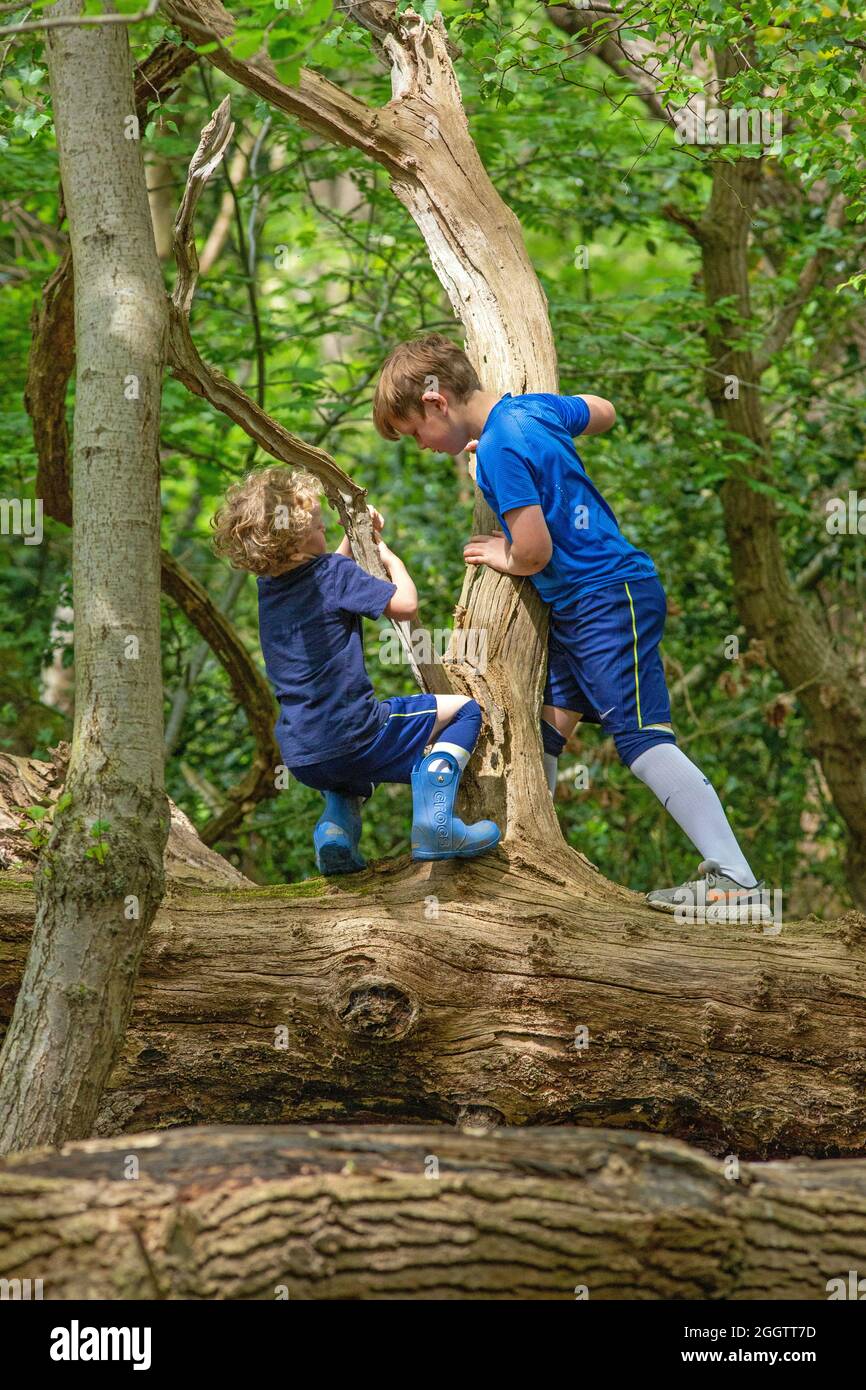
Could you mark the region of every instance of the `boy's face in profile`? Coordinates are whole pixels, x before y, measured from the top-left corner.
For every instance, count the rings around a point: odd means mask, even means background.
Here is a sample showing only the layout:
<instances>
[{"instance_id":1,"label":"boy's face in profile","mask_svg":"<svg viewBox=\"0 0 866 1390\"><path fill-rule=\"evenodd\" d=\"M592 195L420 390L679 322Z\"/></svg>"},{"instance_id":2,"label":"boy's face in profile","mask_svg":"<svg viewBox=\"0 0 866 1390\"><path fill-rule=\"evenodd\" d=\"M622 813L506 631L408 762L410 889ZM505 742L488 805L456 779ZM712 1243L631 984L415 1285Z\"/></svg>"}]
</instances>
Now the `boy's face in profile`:
<instances>
[{"instance_id":1,"label":"boy's face in profile","mask_svg":"<svg viewBox=\"0 0 866 1390\"><path fill-rule=\"evenodd\" d=\"M327 553L327 543L321 509L321 504L317 502L311 512L309 528L299 547L299 553L311 557Z\"/></svg>"},{"instance_id":2,"label":"boy's face in profile","mask_svg":"<svg viewBox=\"0 0 866 1390\"><path fill-rule=\"evenodd\" d=\"M414 438L419 448L448 454L455 456L464 450L473 433L463 421L460 407L453 404L444 393L429 391L422 397L423 413L415 412L407 418L393 421L395 430L401 435Z\"/></svg>"}]
</instances>

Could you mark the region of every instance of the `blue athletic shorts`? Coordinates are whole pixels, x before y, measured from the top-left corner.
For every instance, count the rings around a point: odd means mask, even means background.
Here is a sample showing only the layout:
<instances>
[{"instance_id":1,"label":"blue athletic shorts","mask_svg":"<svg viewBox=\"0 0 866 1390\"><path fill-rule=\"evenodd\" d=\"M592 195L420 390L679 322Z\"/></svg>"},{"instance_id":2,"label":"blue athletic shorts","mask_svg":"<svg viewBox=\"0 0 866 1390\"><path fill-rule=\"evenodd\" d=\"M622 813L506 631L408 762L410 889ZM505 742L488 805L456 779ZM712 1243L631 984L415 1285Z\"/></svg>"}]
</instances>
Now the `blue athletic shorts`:
<instances>
[{"instance_id":1,"label":"blue athletic shorts","mask_svg":"<svg viewBox=\"0 0 866 1390\"><path fill-rule=\"evenodd\" d=\"M583 596L567 614L551 613L548 653L548 674L543 704L579 712L585 722L600 724L614 738L621 760L627 765L653 744L677 741L672 731L658 726L670 723L671 709L659 647L665 625L667 596L657 575L613 584Z\"/></svg>"},{"instance_id":2,"label":"blue athletic shorts","mask_svg":"<svg viewBox=\"0 0 866 1390\"><path fill-rule=\"evenodd\" d=\"M435 694L418 694L404 697L398 696L381 702L388 711L388 719L371 744L354 755L346 755L330 760L288 768L299 782L319 790L341 792L347 795L371 796L375 786L381 783L410 783L412 768L422 757L430 738L437 711Z\"/></svg>"}]
</instances>

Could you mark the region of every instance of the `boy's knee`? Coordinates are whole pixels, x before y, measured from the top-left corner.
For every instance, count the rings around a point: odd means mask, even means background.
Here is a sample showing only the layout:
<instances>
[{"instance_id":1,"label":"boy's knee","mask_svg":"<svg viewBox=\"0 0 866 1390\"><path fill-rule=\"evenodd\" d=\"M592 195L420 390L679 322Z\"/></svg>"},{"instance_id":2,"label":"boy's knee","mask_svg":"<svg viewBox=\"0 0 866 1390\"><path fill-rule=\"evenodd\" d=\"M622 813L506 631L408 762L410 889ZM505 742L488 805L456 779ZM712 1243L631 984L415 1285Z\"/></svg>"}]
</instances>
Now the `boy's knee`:
<instances>
[{"instance_id":1,"label":"boy's knee","mask_svg":"<svg viewBox=\"0 0 866 1390\"><path fill-rule=\"evenodd\" d=\"M449 694L435 696L436 706L438 717L448 722L464 709L469 703L475 703L470 696Z\"/></svg>"},{"instance_id":2,"label":"boy's knee","mask_svg":"<svg viewBox=\"0 0 866 1390\"><path fill-rule=\"evenodd\" d=\"M470 697L461 700L460 706L447 722L443 725L435 736L435 742L453 743L470 752L474 749L480 733L482 720L482 710L477 701Z\"/></svg>"},{"instance_id":3,"label":"boy's knee","mask_svg":"<svg viewBox=\"0 0 866 1390\"><path fill-rule=\"evenodd\" d=\"M482 709L478 702L472 697L466 696L465 697L453 697L455 701L459 698L459 703L455 703L452 707L452 712L444 728L448 728L454 721L458 720L467 724L477 722L479 729L482 719Z\"/></svg>"},{"instance_id":4,"label":"boy's knee","mask_svg":"<svg viewBox=\"0 0 866 1390\"><path fill-rule=\"evenodd\" d=\"M614 734L615 745L619 756L624 765L628 768L643 753L653 746L664 743L677 743L676 735L670 725L656 725L642 729Z\"/></svg>"}]
</instances>

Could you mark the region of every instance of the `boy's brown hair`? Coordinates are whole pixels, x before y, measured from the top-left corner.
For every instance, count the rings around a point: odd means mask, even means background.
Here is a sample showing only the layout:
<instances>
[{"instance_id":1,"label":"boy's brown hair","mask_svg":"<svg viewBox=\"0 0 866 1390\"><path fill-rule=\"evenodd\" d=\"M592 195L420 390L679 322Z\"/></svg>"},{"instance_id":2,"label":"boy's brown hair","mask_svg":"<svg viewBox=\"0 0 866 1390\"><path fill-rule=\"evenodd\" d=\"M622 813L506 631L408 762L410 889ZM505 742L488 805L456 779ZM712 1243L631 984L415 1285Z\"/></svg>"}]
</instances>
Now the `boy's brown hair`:
<instances>
[{"instance_id":1,"label":"boy's brown hair","mask_svg":"<svg viewBox=\"0 0 866 1390\"><path fill-rule=\"evenodd\" d=\"M276 575L294 567L301 560L296 552L310 528L311 515L321 492L320 482L308 472L278 466L251 471L242 481L228 488L225 500L211 520L214 548L218 554L228 559L234 568L247 570L257 575Z\"/></svg>"},{"instance_id":2,"label":"boy's brown hair","mask_svg":"<svg viewBox=\"0 0 866 1390\"><path fill-rule=\"evenodd\" d=\"M395 440L400 437L394 426L394 421L407 421L415 412L423 416L424 406L421 398L427 390L441 391L446 388L456 402L463 403L473 391L482 389L477 373L463 350L441 334L432 333L423 337L403 342L393 349L383 364L373 403L373 417L376 430L386 439Z\"/></svg>"}]
</instances>

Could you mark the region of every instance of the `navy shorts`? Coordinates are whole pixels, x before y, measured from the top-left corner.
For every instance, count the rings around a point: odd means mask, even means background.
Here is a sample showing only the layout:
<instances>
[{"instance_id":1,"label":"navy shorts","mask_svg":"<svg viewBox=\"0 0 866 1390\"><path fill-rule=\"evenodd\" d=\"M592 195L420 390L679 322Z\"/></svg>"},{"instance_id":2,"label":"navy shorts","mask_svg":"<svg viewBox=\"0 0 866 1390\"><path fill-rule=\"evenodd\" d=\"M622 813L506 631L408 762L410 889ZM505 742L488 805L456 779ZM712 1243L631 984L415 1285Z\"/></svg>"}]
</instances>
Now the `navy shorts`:
<instances>
[{"instance_id":1,"label":"navy shorts","mask_svg":"<svg viewBox=\"0 0 866 1390\"><path fill-rule=\"evenodd\" d=\"M389 711L387 720L371 744L355 755L348 754L318 763L288 767L294 777L303 784L322 791L334 791L348 795L371 796L375 786L381 783L410 783L412 768L420 761L429 742L437 714L436 696L431 694L418 694L404 697L396 696L380 703Z\"/></svg>"},{"instance_id":2,"label":"navy shorts","mask_svg":"<svg viewBox=\"0 0 866 1390\"><path fill-rule=\"evenodd\" d=\"M673 732L660 726L670 723L671 707L659 647L666 622L666 593L657 575L613 584L583 596L567 614L551 613L545 705L579 712L585 722L598 723L614 737L619 755L626 766L653 744L677 741Z\"/></svg>"}]
</instances>

